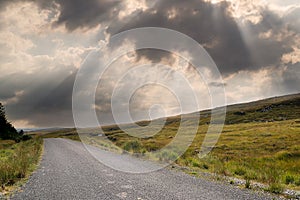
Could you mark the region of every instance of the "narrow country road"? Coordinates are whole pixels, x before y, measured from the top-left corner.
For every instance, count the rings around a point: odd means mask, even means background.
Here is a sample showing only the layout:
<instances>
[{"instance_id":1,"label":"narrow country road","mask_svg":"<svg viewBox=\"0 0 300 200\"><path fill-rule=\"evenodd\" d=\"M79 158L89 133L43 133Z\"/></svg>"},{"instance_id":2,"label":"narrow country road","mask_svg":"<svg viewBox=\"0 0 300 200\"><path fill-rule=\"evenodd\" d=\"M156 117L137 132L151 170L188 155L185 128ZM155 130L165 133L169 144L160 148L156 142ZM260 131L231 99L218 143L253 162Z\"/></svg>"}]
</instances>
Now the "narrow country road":
<instances>
[{"instance_id":1,"label":"narrow country road","mask_svg":"<svg viewBox=\"0 0 300 200\"><path fill-rule=\"evenodd\" d=\"M192 177L183 173L172 170L164 169L154 172L143 174L136 174L126 173L114 170L102 164L93 157L84 147L80 142L73 141L65 139L45 139L45 148L43 157L39 169L32 175L27 184L24 185L21 191L13 196L12 199L102 199L137 199L186 199L221 200L234 199L238 200L247 199L252 200L269 199L273 199L273 196L265 194L259 194L250 190L236 188L232 186ZM100 150L94 150L99 152L99 157L115 159L123 156ZM130 163L134 166L135 161L140 162L136 159L131 157L132 161Z\"/></svg>"}]
</instances>

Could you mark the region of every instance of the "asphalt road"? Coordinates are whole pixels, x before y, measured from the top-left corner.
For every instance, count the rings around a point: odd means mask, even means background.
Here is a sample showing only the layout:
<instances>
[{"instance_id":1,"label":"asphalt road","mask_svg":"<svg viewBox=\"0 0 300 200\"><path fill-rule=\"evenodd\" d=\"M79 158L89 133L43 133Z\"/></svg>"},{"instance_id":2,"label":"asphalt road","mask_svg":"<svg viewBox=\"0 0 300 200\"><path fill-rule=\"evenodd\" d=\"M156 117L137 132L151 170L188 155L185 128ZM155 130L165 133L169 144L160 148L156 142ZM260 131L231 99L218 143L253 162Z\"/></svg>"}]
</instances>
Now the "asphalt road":
<instances>
[{"instance_id":1,"label":"asphalt road","mask_svg":"<svg viewBox=\"0 0 300 200\"><path fill-rule=\"evenodd\" d=\"M121 172L110 168L102 164L97 160L78 142L64 139L46 139L44 154L39 168L30 178L27 184L23 185L21 192L15 194L11 199L102 199L156 199L160 200L165 199L201 199L206 200L210 199L215 200L235 199L238 200L246 199L253 200L272 199L275 197L268 195L255 192L251 190L237 188L233 186L221 183L215 182L193 177L183 173L172 170L164 169L150 173L140 174L136 174ZM134 167L135 163L140 164L138 159L127 156L119 155L95 149L101 159L114 159L119 160L118 164L124 161L124 165L128 165L128 163Z\"/></svg>"}]
</instances>

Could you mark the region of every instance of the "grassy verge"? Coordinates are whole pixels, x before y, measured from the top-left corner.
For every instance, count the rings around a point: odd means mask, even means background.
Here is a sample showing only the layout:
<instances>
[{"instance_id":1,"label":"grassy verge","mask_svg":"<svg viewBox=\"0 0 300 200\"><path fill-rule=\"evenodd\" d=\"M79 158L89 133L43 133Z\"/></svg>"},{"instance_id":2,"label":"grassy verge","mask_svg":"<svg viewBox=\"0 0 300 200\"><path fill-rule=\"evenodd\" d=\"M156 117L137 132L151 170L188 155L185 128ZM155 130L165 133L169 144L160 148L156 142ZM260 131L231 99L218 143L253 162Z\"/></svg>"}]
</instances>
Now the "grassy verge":
<instances>
[{"instance_id":1,"label":"grassy verge","mask_svg":"<svg viewBox=\"0 0 300 200\"><path fill-rule=\"evenodd\" d=\"M294 120L287 120L287 121L264 123L250 123L230 125L226 125L220 138L217 144L211 153L203 159L199 159L195 153L197 150L197 144L201 144L201 136L203 133L198 134L193 144L185 154L184 156L177 160L178 164L201 169L228 176L233 176L251 181L251 180L269 184L268 190L274 193L280 193L284 187L299 190L300 186L300 126L294 123Z\"/></svg>"},{"instance_id":2,"label":"grassy verge","mask_svg":"<svg viewBox=\"0 0 300 200\"><path fill-rule=\"evenodd\" d=\"M6 140L0 140L0 183L1 187L0 188L0 192L5 194L12 190L14 186L18 184L21 181L27 178L35 169L39 160L42 151L42 147L43 141L41 138L35 137L27 141L23 141L19 143L15 143L14 141Z\"/></svg>"}]
</instances>

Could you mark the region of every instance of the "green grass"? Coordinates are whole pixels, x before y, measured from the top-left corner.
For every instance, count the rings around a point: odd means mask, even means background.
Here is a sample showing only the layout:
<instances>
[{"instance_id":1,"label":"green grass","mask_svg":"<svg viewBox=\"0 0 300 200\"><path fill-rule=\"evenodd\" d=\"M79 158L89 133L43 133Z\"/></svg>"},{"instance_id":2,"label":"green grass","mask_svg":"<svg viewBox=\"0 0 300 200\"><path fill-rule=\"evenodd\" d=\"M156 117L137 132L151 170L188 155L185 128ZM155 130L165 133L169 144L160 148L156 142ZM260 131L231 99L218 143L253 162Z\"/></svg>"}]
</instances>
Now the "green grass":
<instances>
[{"instance_id":1,"label":"green grass","mask_svg":"<svg viewBox=\"0 0 300 200\"><path fill-rule=\"evenodd\" d=\"M208 124L210 120L210 111L200 111L201 118L196 136L188 149L180 158L176 160L176 164L189 167L194 170L201 170L214 173L241 178L247 180L245 187L251 187L251 182L255 181L264 183L268 185L267 190L274 193L280 193L286 188L300 190L300 94L275 98L244 104L235 105L227 107L227 111L225 125L222 133L217 143L209 154L205 157L200 159L198 155L203 140L208 128ZM90 144L110 150L112 149L118 152L125 151L132 154L141 153L145 158L167 162L176 158L177 154L172 151L166 150L157 154L153 153L170 143L174 138L180 125L181 116L167 117L165 127L156 135L142 139L136 138L127 134L116 125L102 127L102 131L99 129L87 130L81 134L81 138L85 143ZM61 137L79 140L75 128L43 135L46 137ZM150 122L144 121L138 123L141 127L135 128L130 124L125 126L125 131L135 135L143 136L148 133L142 128ZM182 116L182 120L186 125L185 134L189 133L192 122L195 117L195 113ZM107 139L98 136L103 131Z\"/></svg>"},{"instance_id":2,"label":"green grass","mask_svg":"<svg viewBox=\"0 0 300 200\"><path fill-rule=\"evenodd\" d=\"M42 145L43 143L41 138L34 137L36 138L31 139L27 141L23 141L19 143L15 143L14 141L6 140L0 140L0 183L1 187L0 188L0 192L5 193L9 192L11 189L21 181L27 178L35 169L42 151Z\"/></svg>"},{"instance_id":3,"label":"green grass","mask_svg":"<svg viewBox=\"0 0 300 200\"><path fill-rule=\"evenodd\" d=\"M194 142L184 156L176 162L181 165L187 165L191 167L195 166L195 159L200 169L205 165L208 171L230 176L235 176L241 178L262 182L270 185L270 191L278 192L279 188L283 186L299 190L299 184L294 180L300 180L300 138L300 128L294 125L294 120L287 120L287 121L264 123L249 123L230 125L225 125L224 130L217 144L210 154L203 159L199 159L195 153L198 148L196 144L201 144L201 137L203 129L197 136ZM187 158L193 158L192 162L186 162ZM276 186L277 190L274 189Z\"/></svg>"}]
</instances>

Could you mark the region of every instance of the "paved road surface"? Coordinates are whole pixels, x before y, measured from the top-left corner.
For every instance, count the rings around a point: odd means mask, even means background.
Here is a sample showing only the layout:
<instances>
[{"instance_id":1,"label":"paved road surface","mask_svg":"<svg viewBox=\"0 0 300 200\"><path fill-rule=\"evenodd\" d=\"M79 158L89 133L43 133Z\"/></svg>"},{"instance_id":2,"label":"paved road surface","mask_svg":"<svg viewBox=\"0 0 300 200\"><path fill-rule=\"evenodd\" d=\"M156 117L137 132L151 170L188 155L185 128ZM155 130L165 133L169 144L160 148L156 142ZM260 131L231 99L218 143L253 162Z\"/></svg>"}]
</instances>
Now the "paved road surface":
<instances>
[{"instance_id":1,"label":"paved road surface","mask_svg":"<svg viewBox=\"0 0 300 200\"><path fill-rule=\"evenodd\" d=\"M99 199L103 200L108 199L156 199L160 200L167 199L201 199L206 200L210 199L215 200L234 199L238 200L247 199L251 200L270 199L274 198L264 194L258 194L253 191L244 189L239 189L232 186L213 182L193 177L180 172L166 169L144 174L136 174L126 173L114 170L102 164L89 154L82 144L78 142L64 139L45 139L45 151L39 169L32 175L27 184L23 186L22 191L14 195L12 199ZM111 153L100 150L94 150L98 152L99 158L108 159L124 159L124 156ZM138 160L134 158L129 158L125 156L126 159L132 159L130 162L133 166ZM127 161L124 165L128 165Z\"/></svg>"}]
</instances>

